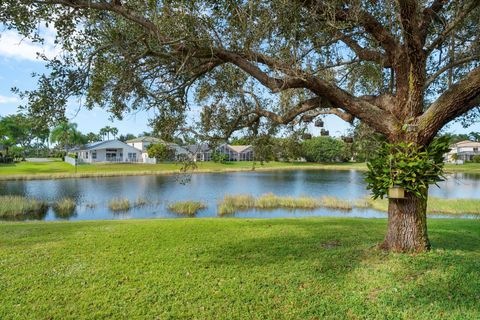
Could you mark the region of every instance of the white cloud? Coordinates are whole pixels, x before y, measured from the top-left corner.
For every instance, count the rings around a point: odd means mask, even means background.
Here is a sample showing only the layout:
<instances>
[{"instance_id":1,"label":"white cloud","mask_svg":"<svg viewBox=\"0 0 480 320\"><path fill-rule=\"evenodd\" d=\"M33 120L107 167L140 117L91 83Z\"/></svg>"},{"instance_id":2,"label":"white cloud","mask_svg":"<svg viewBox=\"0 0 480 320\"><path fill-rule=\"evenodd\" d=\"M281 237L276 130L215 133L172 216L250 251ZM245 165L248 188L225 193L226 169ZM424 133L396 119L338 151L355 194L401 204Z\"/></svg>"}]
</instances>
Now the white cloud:
<instances>
[{"instance_id":1,"label":"white cloud","mask_svg":"<svg viewBox=\"0 0 480 320\"><path fill-rule=\"evenodd\" d=\"M19 102L19 99L16 97L12 97L4 96L0 95L0 104L6 104L15 103Z\"/></svg>"},{"instance_id":2,"label":"white cloud","mask_svg":"<svg viewBox=\"0 0 480 320\"><path fill-rule=\"evenodd\" d=\"M44 38L44 44L36 43L33 42L29 39L23 37L13 30L9 30L5 31L0 34L0 56L13 59L20 60L43 61L37 58L37 52L44 54L48 57L51 58L57 55L61 51L54 45L55 35L55 31L50 29L43 29L45 30L42 35Z\"/></svg>"}]
</instances>

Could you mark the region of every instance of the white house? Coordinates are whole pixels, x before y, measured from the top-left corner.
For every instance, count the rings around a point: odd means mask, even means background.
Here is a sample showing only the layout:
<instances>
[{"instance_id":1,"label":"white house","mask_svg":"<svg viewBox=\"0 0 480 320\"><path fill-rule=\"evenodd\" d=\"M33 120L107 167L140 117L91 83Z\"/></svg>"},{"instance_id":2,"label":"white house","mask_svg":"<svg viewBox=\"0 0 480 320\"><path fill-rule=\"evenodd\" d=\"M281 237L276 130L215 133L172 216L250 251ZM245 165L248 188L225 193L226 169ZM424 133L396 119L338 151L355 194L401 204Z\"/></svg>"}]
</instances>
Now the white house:
<instances>
[{"instance_id":1,"label":"white house","mask_svg":"<svg viewBox=\"0 0 480 320\"><path fill-rule=\"evenodd\" d=\"M227 157L227 161L253 161L254 159L254 154L253 147L250 145L232 145L224 144L217 148L217 152L226 154L228 158Z\"/></svg>"},{"instance_id":2,"label":"white house","mask_svg":"<svg viewBox=\"0 0 480 320\"><path fill-rule=\"evenodd\" d=\"M215 152L222 153L227 156L226 161L254 161L254 151L252 145L235 145L223 144L215 149ZM214 151L205 144L189 145L187 148L190 153L195 161L208 161L212 160L212 155Z\"/></svg>"},{"instance_id":3,"label":"white house","mask_svg":"<svg viewBox=\"0 0 480 320\"><path fill-rule=\"evenodd\" d=\"M79 162L93 163L98 162L137 162L141 161L141 151L129 145L118 140L110 140L106 141L92 143L76 149L71 150L71 152L76 154Z\"/></svg>"},{"instance_id":4,"label":"white house","mask_svg":"<svg viewBox=\"0 0 480 320\"><path fill-rule=\"evenodd\" d=\"M446 155L446 162L458 162L462 163L466 161L472 161L474 156L480 155L480 142L476 142L467 140L465 140L456 143L450 146L450 151ZM457 159L455 161L455 154Z\"/></svg>"},{"instance_id":5,"label":"white house","mask_svg":"<svg viewBox=\"0 0 480 320\"><path fill-rule=\"evenodd\" d=\"M147 150L149 145L160 143L164 144L172 150L174 151L175 157L177 160L182 157L188 156L189 152L184 148L174 143L170 143L166 142L161 139L153 137L147 136L141 137L125 141L127 144L141 151L141 156L142 162L149 163L156 163L156 159L148 157L148 152Z\"/></svg>"}]
</instances>

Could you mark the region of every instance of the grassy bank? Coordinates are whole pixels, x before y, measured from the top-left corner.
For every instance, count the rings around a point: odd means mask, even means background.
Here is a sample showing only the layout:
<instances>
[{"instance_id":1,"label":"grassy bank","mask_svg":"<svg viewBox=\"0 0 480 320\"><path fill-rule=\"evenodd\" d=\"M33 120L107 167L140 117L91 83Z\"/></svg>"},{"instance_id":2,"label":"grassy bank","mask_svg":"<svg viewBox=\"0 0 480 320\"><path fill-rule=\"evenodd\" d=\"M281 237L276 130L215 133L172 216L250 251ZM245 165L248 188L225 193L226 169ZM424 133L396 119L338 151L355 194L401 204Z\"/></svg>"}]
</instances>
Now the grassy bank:
<instances>
[{"instance_id":1,"label":"grassy bank","mask_svg":"<svg viewBox=\"0 0 480 320\"><path fill-rule=\"evenodd\" d=\"M415 255L389 254L376 249L375 245L382 240L387 222L382 219L315 219L220 219L143 220L54 223L0 223L0 319L115 318L244 319L478 319L480 312L480 222L459 220L431 220L428 225L433 248L430 253Z\"/></svg>"},{"instance_id":2,"label":"grassy bank","mask_svg":"<svg viewBox=\"0 0 480 320\"><path fill-rule=\"evenodd\" d=\"M0 180L7 180L48 179L79 177L93 177L112 176L135 175L164 174L170 174L179 173L181 165L174 163L150 164L85 164L77 166L77 172L75 172L75 167L60 161L53 161L42 163L24 162L8 165L0 165ZM262 164L244 161L246 162L230 162L226 163L202 162L197 163L198 167L192 173L224 172L247 171L257 170L258 171L281 170L306 169L326 169L337 170L358 169L362 170L366 166L363 164L345 163L333 164L320 164L300 162L270 162Z\"/></svg>"},{"instance_id":3,"label":"grassy bank","mask_svg":"<svg viewBox=\"0 0 480 320\"><path fill-rule=\"evenodd\" d=\"M175 163L149 164L88 164L78 165L76 172L74 167L59 160L44 163L38 162L24 162L6 165L0 163L0 180L54 179L78 177L78 178L87 177L117 176L134 175L169 174L178 173L181 166ZM202 162L197 163L199 167L191 173L227 172L244 171L250 171L254 170L261 171L305 169L348 170L353 169L363 171L367 169L365 163L324 163L286 162L271 162L260 164L261 163L245 162L232 162L226 163ZM480 174L480 164L470 163L469 164L459 165L446 164L445 168L447 173L461 172L474 173Z\"/></svg>"}]
</instances>

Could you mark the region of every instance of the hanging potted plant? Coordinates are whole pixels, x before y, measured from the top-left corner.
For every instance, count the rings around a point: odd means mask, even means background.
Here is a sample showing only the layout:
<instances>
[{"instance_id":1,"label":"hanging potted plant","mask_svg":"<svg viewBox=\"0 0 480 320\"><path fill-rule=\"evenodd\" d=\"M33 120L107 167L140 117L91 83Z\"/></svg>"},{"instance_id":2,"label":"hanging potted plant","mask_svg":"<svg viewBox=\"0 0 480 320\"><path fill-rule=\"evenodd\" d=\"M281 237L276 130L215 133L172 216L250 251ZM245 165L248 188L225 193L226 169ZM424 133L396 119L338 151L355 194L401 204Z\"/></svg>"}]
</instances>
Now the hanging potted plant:
<instances>
[{"instance_id":1,"label":"hanging potted plant","mask_svg":"<svg viewBox=\"0 0 480 320\"><path fill-rule=\"evenodd\" d=\"M394 199L404 199L405 197L405 190L402 186L395 184L394 184L388 188L388 197ZM399 180L397 180L398 174L399 172L396 170L392 170L392 158L390 162L391 181L394 182Z\"/></svg>"},{"instance_id":2,"label":"hanging potted plant","mask_svg":"<svg viewBox=\"0 0 480 320\"><path fill-rule=\"evenodd\" d=\"M369 170L366 174L367 189L372 190L374 200L386 196L391 199L405 199L407 195L422 198L427 196L429 184L435 184L444 179L443 172L443 156L449 149L449 143L447 138L437 138L426 148L422 148L411 143L385 144L379 151L378 155L367 164Z\"/></svg>"}]
</instances>

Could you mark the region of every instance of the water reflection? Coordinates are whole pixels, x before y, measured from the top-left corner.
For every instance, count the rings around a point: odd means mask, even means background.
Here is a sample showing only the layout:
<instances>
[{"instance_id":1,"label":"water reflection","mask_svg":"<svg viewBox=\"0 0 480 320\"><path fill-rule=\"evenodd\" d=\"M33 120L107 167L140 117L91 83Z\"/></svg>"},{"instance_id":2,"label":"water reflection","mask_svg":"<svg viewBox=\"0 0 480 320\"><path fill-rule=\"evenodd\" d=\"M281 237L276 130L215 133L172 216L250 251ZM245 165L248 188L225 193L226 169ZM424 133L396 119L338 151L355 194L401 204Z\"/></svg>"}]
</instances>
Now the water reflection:
<instances>
[{"instance_id":1,"label":"water reflection","mask_svg":"<svg viewBox=\"0 0 480 320\"><path fill-rule=\"evenodd\" d=\"M300 196L304 195L313 197L332 196L352 200L368 196L362 172L352 170L331 171L317 170L297 170L290 171L221 173L215 174L193 174L188 184L181 184L176 176L141 176L75 179L16 181L0 181L0 194L12 194L33 197L50 202L67 197L76 200L76 207L74 211L60 214L51 208L36 219L55 220L59 219L80 220L103 219L121 219L163 217L173 218L178 216L166 209L168 202L189 200L202 201L207 204L208 208L198 213L198 217L216 217L216 204L227 194L244 194L259 195L270 192L282 196ZM447 180L439 183L440 188L433 186L430 190L430 196L449 198L480 198L480 174L456 173L448 176ZM308 216L385 217L384 213L368 209L356 209L346 212L324 208L308 211L302 210L290 211L281 209L269 211L252 210L236 213L235 217L291 217ZM125 198L134 203L139 197L148 200L148 205L133 208L127 212L114 213L109 210L108 203L113 198Z\"/></svg>"}]
</instances>

